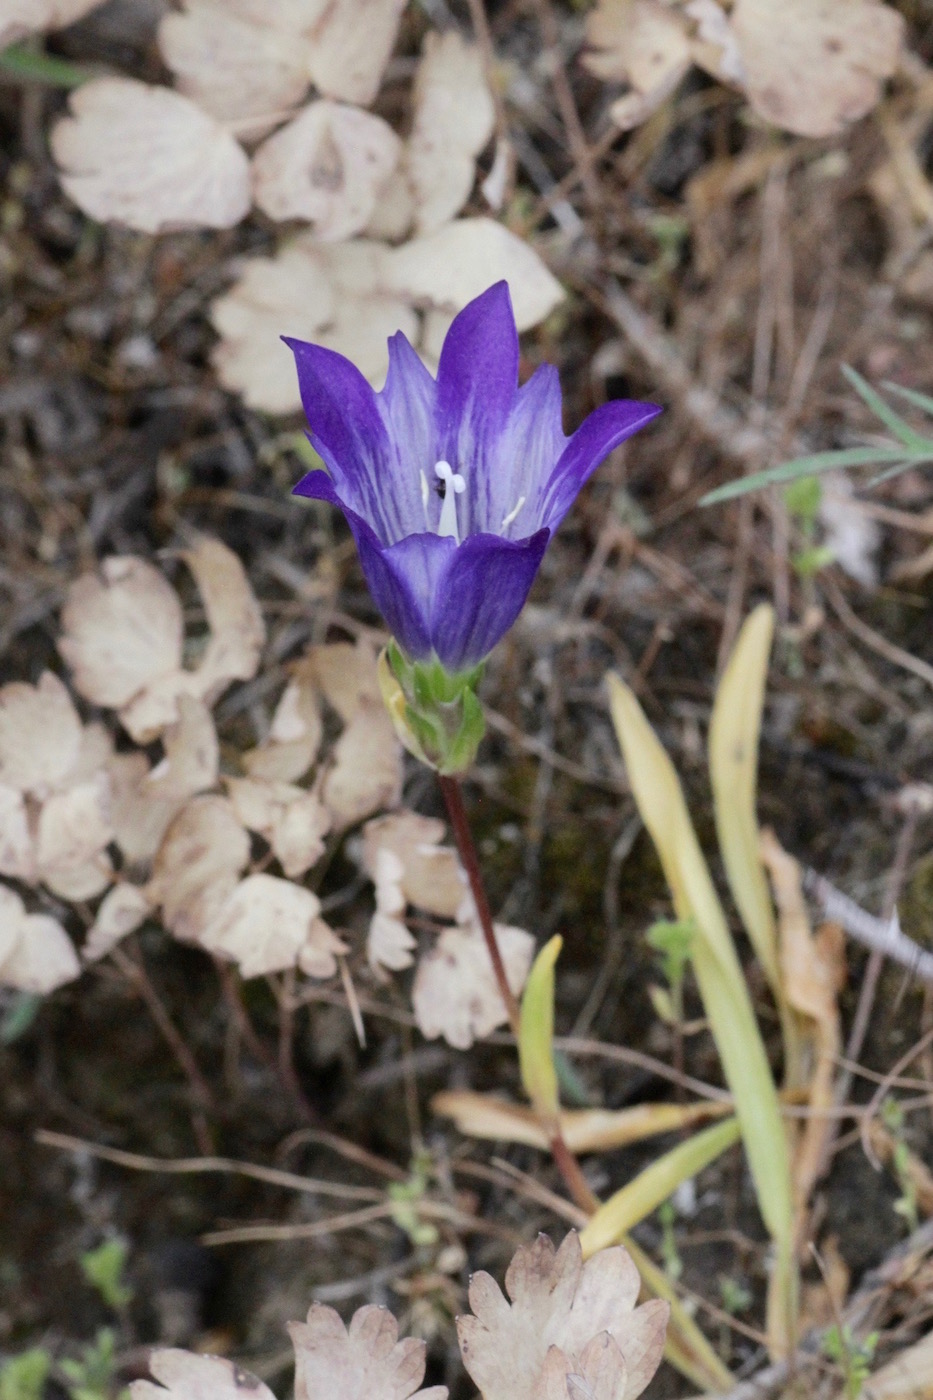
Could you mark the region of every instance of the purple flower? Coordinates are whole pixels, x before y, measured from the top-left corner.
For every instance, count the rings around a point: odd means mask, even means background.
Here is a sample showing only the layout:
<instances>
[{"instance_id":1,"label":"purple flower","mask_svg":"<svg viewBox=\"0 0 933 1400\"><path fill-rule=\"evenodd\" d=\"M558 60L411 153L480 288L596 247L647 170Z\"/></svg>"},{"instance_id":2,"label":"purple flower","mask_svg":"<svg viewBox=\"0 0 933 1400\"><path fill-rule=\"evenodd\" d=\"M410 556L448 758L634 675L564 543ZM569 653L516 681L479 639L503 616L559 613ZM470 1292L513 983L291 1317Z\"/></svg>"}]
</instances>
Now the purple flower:
<instances>
[{"instance_id":1,"label":"purple flower","mask_svg":"<svg viewBox=\"0 0 933 1400\"><path fill-rule=\"evenodd\" d=\"M294 489L297 494L330 501L342 510L353 533L370 592L408 660L419 662L438 659L447 672L459 673L481 662L510 627L522 609L548 543L585 482L610 451L655 417L658 406L619 399L599 407L568 440L562 429L560 388L556 369L545 364L519 389L519 343L507 285L503 280L482 294L456 317L444 341L436 382L401 332L389 340L390 365L384 390L376 392L349 359L321 346L286 338L294 353L311 441L328 469L309 472Z\"/></svg>"}]
</instances>

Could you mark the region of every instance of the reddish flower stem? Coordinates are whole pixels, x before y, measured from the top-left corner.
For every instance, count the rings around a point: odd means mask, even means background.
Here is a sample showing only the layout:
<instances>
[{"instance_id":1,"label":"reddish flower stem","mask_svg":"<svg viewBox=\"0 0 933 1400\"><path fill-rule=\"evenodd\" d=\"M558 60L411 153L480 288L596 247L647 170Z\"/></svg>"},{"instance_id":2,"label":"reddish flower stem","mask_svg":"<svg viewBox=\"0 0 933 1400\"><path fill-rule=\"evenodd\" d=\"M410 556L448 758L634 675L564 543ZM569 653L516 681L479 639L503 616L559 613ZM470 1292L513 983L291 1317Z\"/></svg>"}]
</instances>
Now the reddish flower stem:
<instances>
[{"instance_id":1,"label":"reddish flower stem","mask_svg":"<svg viewBox=\"0 0 933 1400\"><path fill-rule=\"evenodd\" d=\"M502 999L508 1011L510 1026L517 1040L520 1033L520 1008L507 980L505 968L495 931L477 852L464 803L461 784L457 778L439 775L439 781L453 829L458 851L466 873ZM580 1166L563 1137L559 1123L550 1120L541 1122L547 1133L552 1157L572 1198L579 1207L591 1216L601 1204L587 1182Z\"/></svg>"}]
</instances>

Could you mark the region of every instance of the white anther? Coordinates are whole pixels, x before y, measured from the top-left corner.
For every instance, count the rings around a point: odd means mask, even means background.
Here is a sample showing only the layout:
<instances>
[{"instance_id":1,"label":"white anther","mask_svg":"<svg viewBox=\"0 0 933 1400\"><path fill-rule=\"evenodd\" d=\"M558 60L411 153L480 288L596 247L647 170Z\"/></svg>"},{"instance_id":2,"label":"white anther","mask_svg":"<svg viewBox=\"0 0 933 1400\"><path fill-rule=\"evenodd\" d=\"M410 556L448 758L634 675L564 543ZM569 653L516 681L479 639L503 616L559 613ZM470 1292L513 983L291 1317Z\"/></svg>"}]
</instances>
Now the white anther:
<instances>
[{"instance_id":1,"label":"white anther","mask_svg":"<svg viewBox=\"0 0 933 1400\"><path fill-rule=\"evenodd\" d=\"M465 479L459 474L455 472L447 461L440 461L435 464L435 474L443 485L443 493L440 517L437 529L438 536L453 538L458 545L460 543L456 507L456 496L463 493L466 488Z\"/></svg>"},{"instance_id":2,"label":"white anther","mask_svg":"<svg viewBox=\"0 0 933 1400\"><path fill-rule=\"evenodd\" d=\"M519 499L516 504L508 514L503 519L501 523L500 529L504 530L514 521L522 508L526 500L526 496L522 495Z\"/></svg>"}]
</instances>

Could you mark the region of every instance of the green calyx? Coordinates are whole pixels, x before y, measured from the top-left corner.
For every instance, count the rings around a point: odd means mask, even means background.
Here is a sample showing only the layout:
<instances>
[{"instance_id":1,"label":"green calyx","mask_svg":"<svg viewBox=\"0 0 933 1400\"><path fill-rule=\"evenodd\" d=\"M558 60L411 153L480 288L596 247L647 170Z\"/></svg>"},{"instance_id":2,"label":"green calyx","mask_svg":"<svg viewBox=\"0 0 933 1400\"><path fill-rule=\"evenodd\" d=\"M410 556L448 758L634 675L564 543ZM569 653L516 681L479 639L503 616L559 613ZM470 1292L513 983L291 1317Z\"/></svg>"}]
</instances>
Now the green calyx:
<instances>
[{"instance_id":1,"label":"green calyx","mask_svg":"<svg viewBox=\"0 0 933 1400\"><path fill-rule=\"evenodd\" d=\"M465 672L450 674L436 659L429 662L409 662L393 639L379 658L379 679L382 695L400 740L409 752L443 775L450 776L466 771L472 763L485 730L484 714L476 690L483 672L483 664Z\"/></svg>"}]
</instances>

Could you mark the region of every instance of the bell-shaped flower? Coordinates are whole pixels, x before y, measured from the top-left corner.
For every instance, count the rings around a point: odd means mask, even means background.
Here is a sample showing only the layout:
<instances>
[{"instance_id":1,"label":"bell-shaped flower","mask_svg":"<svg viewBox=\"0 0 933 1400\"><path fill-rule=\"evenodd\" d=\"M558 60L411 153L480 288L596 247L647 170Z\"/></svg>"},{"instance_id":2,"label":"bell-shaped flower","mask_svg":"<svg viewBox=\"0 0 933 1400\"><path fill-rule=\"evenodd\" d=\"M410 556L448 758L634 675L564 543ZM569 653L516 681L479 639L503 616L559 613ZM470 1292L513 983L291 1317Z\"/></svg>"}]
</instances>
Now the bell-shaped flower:
<instances>
[{"instance_id":1,"label":"bell-shaped flower","mask_svg":"<svg viewBox=\"0 0 933 1400\"><path fill-rule=\"evenodd\" d=\"M519 388L519 343L507 285L500 281L468 305L453 321L442 348L436 381L401 332L389 341L390 365L384 389L377 393L350 360L321 346L287 338L294 353L312 443L327 468L310 472L295 488L297 494L330 501L342 510L353 533L370 592L409 663L438 663L449 676L475 669L512 625L522 609L550 539L588 478L609 453L658 414L658 406L626 400L611 401L596 409L569 439L563 433L559 379L553 366L542 366Z\"/></svg>"}]
</instances>

